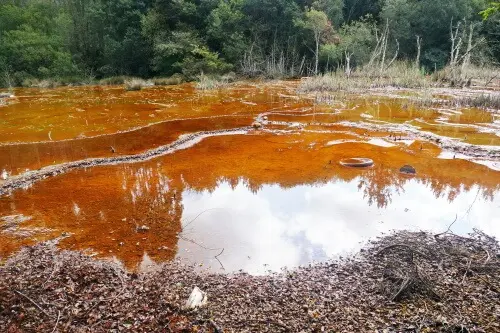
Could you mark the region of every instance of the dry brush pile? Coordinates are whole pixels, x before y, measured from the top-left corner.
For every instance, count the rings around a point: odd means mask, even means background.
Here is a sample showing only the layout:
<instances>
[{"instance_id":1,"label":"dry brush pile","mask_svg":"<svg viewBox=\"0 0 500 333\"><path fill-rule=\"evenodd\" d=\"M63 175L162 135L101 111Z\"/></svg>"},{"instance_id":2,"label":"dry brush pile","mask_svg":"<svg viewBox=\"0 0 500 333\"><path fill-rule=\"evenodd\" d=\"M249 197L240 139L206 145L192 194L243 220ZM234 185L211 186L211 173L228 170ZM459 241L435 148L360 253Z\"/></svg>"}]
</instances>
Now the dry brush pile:
<instances>
[{"instance_id":1,"label":"dry brush pile","mask_svg":"<svg viewBox=\"0 0 500 333\"><path fill-rule=\"evenodd\" d=\"M353 257L263 276L197 273L190 267L177 263L166 264L158 272L139 274L126 272L115 264L90 258L76 252L60 251L52 244L44 244L22 250L17 256L8 260L0 270L0 327L2 332L226 332L500 332L500 248L496 240L477 231L466 238L448 233L437 235L425 233L399 232L377 239ZM196 310L186 310L181 308L195 285L208 294L208 304Z\"/></svg>"}]
</instances>

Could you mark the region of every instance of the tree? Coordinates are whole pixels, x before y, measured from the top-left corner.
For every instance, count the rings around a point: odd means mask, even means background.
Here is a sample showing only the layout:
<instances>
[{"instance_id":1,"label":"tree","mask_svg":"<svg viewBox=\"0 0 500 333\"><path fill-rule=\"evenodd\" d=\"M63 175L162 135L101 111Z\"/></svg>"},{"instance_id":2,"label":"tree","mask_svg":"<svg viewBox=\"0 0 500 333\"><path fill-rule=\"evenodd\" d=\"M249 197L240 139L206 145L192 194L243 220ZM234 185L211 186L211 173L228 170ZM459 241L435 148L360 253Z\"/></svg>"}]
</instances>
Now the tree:
<instances>
[{"instance_id":1,"label":"tree","mask_svg":"<svg viewBox=\"0 0 500 333\"><path fill-rule=\"evenodd\" d=\"M209 46L220 51L224 58L233 63L241 62L243 55L249 44L245 29L246 27L245 16L242 11L243 0L220 0L216 8L212 10L208 18L207 34Z\"/></svg>"},{"instance_id":2,"label":"tree","mask_svg":"<svg viewBox=\"0 0 500 333\"><path fill-rule=\"evenodd\" d=\"M335 27L339 27L344 21L343 12L344 4L344 0L315 0L312 5L313 8L319 11L323 11L327 16L329 20Z\"/></svg>"},{"instance_id":3,"label":"tree","mask_svg":"<svg viewBox=\"0 0 500 333\"><path fill-rule=\"evenodd\" d=\"M298 21L297 25L302 26L302 27L313 32L315 47L313 51L315 59L315 68L314 72L316 76L318 73L319 58L320 44L322 39L327 33L331 33L333 31L330 23L327 16L324 12L315 10L311 8L312 9L307 10L302 21Z\"/></svg>"},{"instance_id":4,"label":"tree","mask_svg":"<svg viewBox=\"0 0 500 333\"><path fill-rule=\"evenodd\" d=\"M479 13L482 15L482 16L484 20L486 20L492 15L498 12L500 12L500 2L491 2L489 6L489 7Z\"/></svg>"},{"instance_id":5,"label":"tree","mask_svg":"<svg viewBox=\"0 0 500 333\"><path fill-rule=\"evenodd\" d=\"M47 2L32 2L23 7L11 5L0 5L0 62L3 63L1 70L12 73L12 81L17 85L22 84L24 80L32 77L43 78L72 76L79 71L74 64L67 44L70 21L68 15L59 7L55 4Z\"/></svg>"},{"instance_id":6,"label":"tree","mask_svg":"<svg viewBox=\"0 0 500 333\"><path fill-rule=\"evenodd\" d=\"M439 1L431 0L386 0L381 11L380 16L384 21L388 21L391 27L391 33L394 41L398 40L400 47L400 54L404 57L414 59L418 50L415 46L415 35L421 36L425 41L421 59L422 64L428 68L439 68L445 66L448 62L448 58L450 46L449 32L451 19L458 21L463 19L469 21L479 20L479 17L474 9L472 0L443 0Z\"/></svg>"},{"instance_id":7,"label":"tree","mask_svg":"<svg viewBox=\"0 0 500 333\"><path fill-rule=\"evenodd\" d=\"M349 24L344 24L339 30L338 43L327 43L321 47L320 53L322 61L331 65L335 68L343 64L344 58L346 54L349 55L350 66L357 66L368 62L375 43L375 24L369 16L359 21L354 21Z\"/></svg>"}]
</instances>

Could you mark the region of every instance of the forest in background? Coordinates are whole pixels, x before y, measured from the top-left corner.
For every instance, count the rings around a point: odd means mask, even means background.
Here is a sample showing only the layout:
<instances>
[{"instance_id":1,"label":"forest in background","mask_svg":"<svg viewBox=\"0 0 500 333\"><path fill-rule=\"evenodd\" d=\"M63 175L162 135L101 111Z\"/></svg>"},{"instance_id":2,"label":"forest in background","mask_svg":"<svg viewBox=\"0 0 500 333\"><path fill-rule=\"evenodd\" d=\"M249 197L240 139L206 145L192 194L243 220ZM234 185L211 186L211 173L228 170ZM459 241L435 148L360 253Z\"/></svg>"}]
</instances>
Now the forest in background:
<instances>
[{"instance_id":1,"label":"forest in background","mask_svg":"<svg viewBox=\"0 0 500 333\"><path fill-rule=\"evenodd\" d=\"M416 62L423 73L442 68L451 62L466 61L481 66L495 66L500 62L500 16L498 3L481 0L217 0L0 0L0 86L29 86L33 80L57 78L60 82L77 84L114 76L163 77L179 74L190 81L201 74L221 74L231 72L250 77L257 76L275 78L296 77L321 73L347 67L352 68L365 66L373 61L374 52L380 51L380 57ZM453 59L454 49L458 48L459 59Z\"/></svg>"}]
</instances>

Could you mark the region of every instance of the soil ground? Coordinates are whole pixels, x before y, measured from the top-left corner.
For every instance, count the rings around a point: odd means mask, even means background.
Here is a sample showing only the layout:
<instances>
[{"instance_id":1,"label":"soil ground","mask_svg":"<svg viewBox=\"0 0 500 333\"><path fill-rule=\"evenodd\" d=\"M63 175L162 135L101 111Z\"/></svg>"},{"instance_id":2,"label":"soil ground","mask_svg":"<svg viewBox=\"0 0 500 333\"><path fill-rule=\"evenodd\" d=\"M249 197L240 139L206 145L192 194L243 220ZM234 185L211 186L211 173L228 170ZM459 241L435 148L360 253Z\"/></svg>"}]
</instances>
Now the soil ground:
<instances>
[{"instance_id":1,"label":"soil ground","mask_svg":"<svg viewBox=\"0 0 500 333\"><path fill-rule=\"evenodd\" d=\"M466 238L448 232L437 235L421 232L397 232L372 241L360 252L347 258L262 276L252 276L243 273L228 275L197 272L194 268L178 262L163 264L158 271L138 274L126 271L115 263L93 259L78 252L60 251L54 241L26 248L0 266L0 331L5 332L318 332L500 332L500 247L497 241L481 232L477 231ZM184 304L195 285L208 294L208 304L195 310L183 309Z\"/></svg>"}]
</instances>

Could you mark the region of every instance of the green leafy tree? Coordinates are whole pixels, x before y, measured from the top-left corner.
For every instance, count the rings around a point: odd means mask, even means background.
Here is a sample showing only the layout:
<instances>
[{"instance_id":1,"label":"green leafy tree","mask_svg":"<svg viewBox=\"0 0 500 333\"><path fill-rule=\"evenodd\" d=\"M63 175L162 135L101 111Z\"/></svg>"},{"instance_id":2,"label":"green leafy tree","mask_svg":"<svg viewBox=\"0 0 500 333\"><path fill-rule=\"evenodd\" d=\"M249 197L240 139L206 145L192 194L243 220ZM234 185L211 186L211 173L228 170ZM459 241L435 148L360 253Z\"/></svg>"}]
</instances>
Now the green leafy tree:
<instances>
[{"instance_id":1,"label":"green leafy tree","mask_svg":"<svg viewBox=\"0 0 500 333\"><path fill-rule=\"evenodd\" d=\"M333 32L331 25L326 14L323 12L314 9L310 9L306 11L306 12L302 20L297 21L297 25L306 29L312 31L313 34L315 47L313 51L315 59L314 61L315 65L314 70L315 74L318 74L319 58L320 45L323 38L328 34L332 34Z\"/></svg>"},{"instance_id":2,"label":"green leafy tree","mask_svg":"<svg viewBox=\"0 0 500 333\"><path fill-rule=\"evenodd\" d=\"M383 21L388 21L391 31L392 40L398 40L400 47L400 53L403 57L414 58L417 52L416 39L417 35L423 38L424 44L422 59L422 64L429 68L440 67L444 66L448 61L448 56L451 43L450 40L450 25L464 19L468 21L479 19L470 0L443 0L439 1L431 0L386 0L380 14Z\"/></svg>"},{"instance_id":3,"label":"green leafy tree","mask_svg":"<svg viewBox=\"0 0 500 333\"><path fill-rule=\"evenodd\" d=\"M498 12L500 12L500 2L491 2L489 6L489 7L479 13L482 15L482 16L484 20L486 20L492 15Z\"/></svg>"},{"instance_id":4,"label":"green leafy tree","mask_svg":"<svg viewBox=\"0 0 500 333\"><path fill-rule=\"evenodd\" d=\"M339 27L344 21L343 12L344 4L344 0L315 0L312 5L313 8L319 11L323 11L327 16L329 20L335 27Z\"/></svg>"},{"instance_id":5,"label":"green leafy tree","mask_svg":"<svg viewBox=\"0 0 500 333\"><path fill-rule=\"evenodd\" d=\"M74 63L67 43L69 38L67 32L70 26L70 20L67 14L56 4L47 2L34 2L24 6L4 5L0 6L0 54L3 70L12 73L14 84L21 84L23 80L32 77L45 78L70 76L76 74L78 70Z\"/></svg>"},{"instance_id":6,"label":"green leafy tree","mask_svg":"<svg viewBox=\"0 0 500 333\"><path fill-rule=\"evenodd\" d=\"M358 21L354 21L349 24L343 25L339 30L337 43L328 43L322 46L320 52L320 56L323 62L326 63L335 68L343 63L346 54L351 54L351 65L355 66L364 64L368 62L375 43L375 23L372 21L370 16Z\"/></svg>"},{"instance_id":7,"label":"green leafy tree","mask_svg":"<svg viewBox=\"0 0 500 333\"><path fill-rule=\"evenodd\" d=\"M245 17L242 11L243 4L243 0L220 0L216 8L212 10L208 18L207 34L209 39L210 46L215 49L220 50L222 55L230 62L235 63L240 61L249 44L245 29L246 24Z\"/></svg>"}]
</instances>

